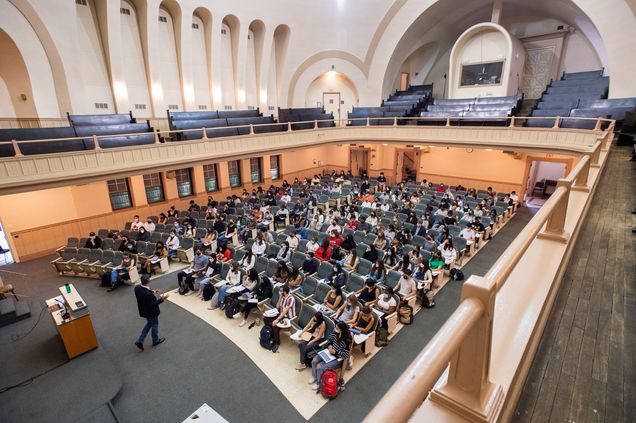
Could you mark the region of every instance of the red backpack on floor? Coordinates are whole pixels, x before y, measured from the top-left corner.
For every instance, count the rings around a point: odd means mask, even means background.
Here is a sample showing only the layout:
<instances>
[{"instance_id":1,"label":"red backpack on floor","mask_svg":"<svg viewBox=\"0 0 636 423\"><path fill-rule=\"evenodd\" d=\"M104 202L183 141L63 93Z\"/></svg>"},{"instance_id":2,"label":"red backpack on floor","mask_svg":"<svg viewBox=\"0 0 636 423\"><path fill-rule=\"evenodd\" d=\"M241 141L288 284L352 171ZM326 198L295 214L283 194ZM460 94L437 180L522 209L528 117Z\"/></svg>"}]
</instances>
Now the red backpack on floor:
<instances>
[{"instance_id":1,"label":"red backpack on floor","mask_svg":"<svg viewBox=\"0 0 636 423\"><path fill-rule=\"evenodd\" d=\"M323 374L321 380L321 392L324 397L330 399L336 398L338 391L338 376L335 370L326 370Z\"/></svg>"}]
</instances>

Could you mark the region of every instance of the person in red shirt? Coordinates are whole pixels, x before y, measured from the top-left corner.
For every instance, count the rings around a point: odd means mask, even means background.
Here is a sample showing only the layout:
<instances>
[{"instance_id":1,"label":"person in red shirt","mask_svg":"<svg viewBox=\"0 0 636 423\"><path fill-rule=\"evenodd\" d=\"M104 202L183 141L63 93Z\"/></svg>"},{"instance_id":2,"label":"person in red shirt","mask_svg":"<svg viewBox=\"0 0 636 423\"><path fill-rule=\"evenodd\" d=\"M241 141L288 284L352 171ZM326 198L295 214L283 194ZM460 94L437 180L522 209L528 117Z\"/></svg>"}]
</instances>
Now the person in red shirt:
<instances>
[{"instance_id":1,"label":"person in red shirt","mask_svg":"<svg viewBox=\"0 0 636 423\"><path fill-rule=\"evenodd\" d=\"M329 261L332 253L332 249L328 238L325 238L322 243L320 247L316 250L315 255L315 257L322 261Z\"/></svg>"},{"instance_id":2,"label":"person in red shirt","mask_svg":"<svg viewBox=\"0 0 636 423\"><path fill-rule=\"evenodd\" d=\"M437 187L435 191L441 193L447 192L446 191L446 189L442 183L439 187Z\"/></svg>"},{"instance_id":3,"label":"person in red shirt","mask_svg":"<svg viewBox=\"0 0 636 423\"><path fill-rule=\"evenodd\" d=\"M339 233L339 232L334 230L333 232L332 230L331 236L329 239L329 243L331 247L332 248L336 246L340 246L342 242L342 239Z\"/></svg>"},{"instance_id":4,"label":"person in red shirt","mask_svg":"<svg viewBox=\"0 0 636 423\"><path fill-rule=\"evenodd\" d=\"M232 253L230 249L225 245L220 245L217 250L217 259L223 262L229 262L232 258Z\"/></svg>"}]
</instances>

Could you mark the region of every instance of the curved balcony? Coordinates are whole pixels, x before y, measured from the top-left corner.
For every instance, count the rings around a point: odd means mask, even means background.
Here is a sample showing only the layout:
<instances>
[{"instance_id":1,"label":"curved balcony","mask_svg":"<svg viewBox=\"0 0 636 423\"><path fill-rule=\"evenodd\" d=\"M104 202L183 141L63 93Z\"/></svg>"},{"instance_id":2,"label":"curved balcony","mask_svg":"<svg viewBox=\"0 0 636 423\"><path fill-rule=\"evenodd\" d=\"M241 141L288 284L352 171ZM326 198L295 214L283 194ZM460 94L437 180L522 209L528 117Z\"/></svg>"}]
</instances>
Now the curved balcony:
<instances>
[{"instance_id":1,"label":"curved balcony","mask_svg":"<svg viewBox=\"0 0 636 423\"><path fill-rule=\"evenodd\" d=\"M210 139L206 137L195 141L159 142L166 139L176 138L177 132L201 131L201 129L181 131L155 131L155 144L115 148L101 148L99 142L101 138L127 137L126 133L116 136L92 136L92 150L38 155L23 155L19 147L25 143L60 142L68 139L58 139L12 142L16 156L0 159L0 194L5 194L101 180L133 174L141 169L148 171L170 170L185 166L251 156L264 152L281 152L331 144L370 143L425 145L438 145L458 147L489 148L519 151L536 151L574 155L594 154L597 162L599 151L595 150L598 141L613 131L613 122L602 119L576 119L596 127L592 130L558 128L558 122L572 118L557 118L554 128L532 128L520 126L525 118L509 118L504 126L455 126L449 119L441 125L431 125L432 121L422 118L401 118L401 125L396 117L390 126L371 125L357 126L345 126L350 120L336 122L334 127L320 127L321 121L303 122L313 124L313 129L291 131L291 124L286 132L254 133L255 125L247 126L250 135ZM471 122L465 119L464 125Z\"/></svg>"}]
</instances>

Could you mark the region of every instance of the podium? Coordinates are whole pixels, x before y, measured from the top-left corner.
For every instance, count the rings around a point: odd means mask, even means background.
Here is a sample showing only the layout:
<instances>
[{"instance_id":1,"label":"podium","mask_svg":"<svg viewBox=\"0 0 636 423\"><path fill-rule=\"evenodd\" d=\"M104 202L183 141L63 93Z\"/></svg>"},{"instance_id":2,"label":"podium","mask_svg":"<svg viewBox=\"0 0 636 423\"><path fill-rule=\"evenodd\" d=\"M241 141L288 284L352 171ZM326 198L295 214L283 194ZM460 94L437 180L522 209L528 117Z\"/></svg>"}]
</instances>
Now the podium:
<instances>
[{"instance_id":1,"label":"podium","mask_svg":"<svg viewBox=\"0 0 636 423\"><path fill-rule=\"evenodd\" d=\"M98 344L87 305L83 299L72 284L68 284L58 288L62 295L46 300L46 303L54 323L66 349L68 358L72 359L98 347Z\"/></svg>"}]
</instances>

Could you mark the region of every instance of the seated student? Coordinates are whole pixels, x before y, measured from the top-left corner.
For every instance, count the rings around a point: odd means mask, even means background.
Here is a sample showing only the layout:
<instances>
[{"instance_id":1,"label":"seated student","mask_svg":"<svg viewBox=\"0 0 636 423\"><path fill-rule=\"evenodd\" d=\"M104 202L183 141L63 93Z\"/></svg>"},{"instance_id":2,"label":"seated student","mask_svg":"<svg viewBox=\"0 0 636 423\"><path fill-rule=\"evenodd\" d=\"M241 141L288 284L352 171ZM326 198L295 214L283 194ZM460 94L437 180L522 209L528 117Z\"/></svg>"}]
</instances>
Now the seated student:
<instances>
[{"instance_id":1,"label":"seated student","mask_svg":"<svg viewBox=\"0 0 636 423\"><path fill-rule=\"evenodd\" d=\"M289 246L292 250L296 250L298 247L300 239L300 237L295 230L292 230L288 236L285 241Z\"/></svg>"},{"instance_id":2,"label":"seated student","mask_svg":"<svg viewBox=\"0 0 636 423\"><path fill-rule=\"evenodd\" d=\"M446 268L448 268L454 263L457 258L457 251L453 246L451 238L447 238L438 248L445 263Z\"/></svg>"},{"instance_id":3,"label":"seated student","mask_svg":"<svg viewBox=\"0 0 636 423\"><path fill-rule=\"evenodd\" d=\"M463 228L459 234L459 236L465 239L470 242L473 242L475 239L475 235L476 237L475 231L469 226L467 226Z\"/></svg>"},{"instance_id":4,"label":"seated student","mask_svg":"<svg viewBox=\"0 0 636 423\"><path fill-rule=\"evenodd\" d=\"M168 256L168 252L162 241L158 241L155 246L154 252L152 257L150 257L146 260L144 264L144 268L143 268L141 273L152 274L153 268L153 264L157 264L159 261L161 259Z\"/></svg>"},{"instance_id":5,"label":"seated student","mask_svg":"<svg viewBox=\"0 0 636 423\"><path fill-rule=\"evenodd\" d=\"M394 290L400 298L404 299L408 299L416 295L417 291L417 286L415 281L412 277L411 271L409 270L403 272L401 277L396 285L395 284Z\"/></svg>"},{"instance_id":6,"label":"seated student","mask_svg":"<svg viewBox=\"0 0 636 423\"><path fill-rule=\"evenodd\" d=\"M307 241L306 248L305 246L307 252L310 252L314 253L320 248L320 244L318 242L318 238L315 236L311 238L311 239L308 243Z\"/></svg>"},{"instance_id":7,"label":"seated student","mask_svg":"<svg viewBox=\"0 0 636 423\"><path fill-rule=\"evenodd\" d=\"M281 261L287 263L289 263L291 260L292 251L287 241L284 241L282 245L275 258L276 260L280 262Z\"/></svg>"},{"instance_id":8,"label":"seated student","mask_svg":"<svg viewBox=\"0 0 636 423\"><path fill-rule=\"evenodd\" d=\"M312 385L312 389L316 391L321 390L320 381L325 370L334 369L341 366L342 362L349 357L352 342L352 338L348 327L344 322L340 321L336 325L333 332L328 338L328 341L326 349L336 358L326 363L320 355L316 355L311 362L312 370L312 376L309 381Z\"/></svg>"},{"instance_id":9,"label":"seated student","mask_svg":"<svg viewBox=\"0 0 636 423\"><path fill-rule=\"evenodd\" d=\"M366 250L362 257L363 258L373 263L375 263L378 259L378 254L374 245L369 245Z\"/></svg>"},{"instance_id":10,"label":"seated student","mask_svg":"<svg viewBox=\"0 0 636 423\"><path fill-rule=\"evenodd\" d=\"M167 216L170 217L178 218L179 214L180 213L176 210L174 205L172 206L171 206L167 212Z\"/></svg>"},{"instance_id":11,"label":"seated student","mask_svg":"<svg viewBox=\"0 0 636 423\"><path fill-rule=\"evenodd\" d=\"M306 276L312 275L317 271L318 265L317 260L314 260L314 253L310 251L307 251L302 265L300 271Z\"/></svg>"},{"instance_id":12,"label":"seated student","mask_svg":"<svg viewBox=\"0 0 636 423\"><path fill-rule=\"evenodd\" d=\"M329 239L325 238L322 243L320 247L316 250L315 255L315 257L322 261L329 261L331 257L332 251L332 249L329 242Z\"/></svg>"},{"instance_id":13,"label":"seated student","mask_svg":"<svg viewBox=\"0 0 636 423\"><path fill-rule=\"evenodd\" d=\"M380 291L376 285L376 281L371 278L367 278L364 285L361 289L356 292L357 297L360 303L364 305L374 303L377 299L379 295Z\"/></svg>"},{"instance_id":14,"label":"seated student","mask_svg":"<svg viewBox=\"0 0 636 423\"><path fill-rule=\"evenodd\" d=\"M302 283L303 279L299 269L292 268L292 269L289 274L289 276L286 282L285 283L292 289L298 288Z\"/></svg>"},{"instance_id":15,"label":"seated student","mask_svg":"<svg viewBox=\"0 0 636 423\"><path fill-rule=\"evenodd\" d=\"M144 226L143 225L143 224L140 220L138 215L135 215L131 224L130 230L133 231L138 231L140 227Z\"/></svg>"},{"instance_id":16,"label":"seated student","mask_svg":"<svg viewBox=\"0 0 636 423\"><path fill-rule=\"evenodd\" d=\"M244 255L238 263L241 268L246 272L249 272L255 265L256 261L256 257L250 249L246 250Z\"/></svg>"},{"instance_id":17,"label":"seated student","mask_svg":"<svg viewBox=\"0 0 636 423\"><path fill-rule=\"evenodd\" d=\"M289 212L286 207L285 205L282 205L280 209L276 212L275 219L275 223L278 224L280 223L285 224L286 221L289 217Z\"/></svg>"},{"instance_id":18,"label":"seated student","mask_svg":"<svg viewBox=\"0 0 636 423\"><path fill-rule=\"evenodd\" d=\"M384 265L387 270L393 270L397 269L400 263L400 259L397 250L398 250L397 246L392 246L389 250L389 251L384 258Z\"/></svg>"},{"instance_id":19,"label":"seated student","mask_svg":"<svg viewBox=\"0 0 636 423\"><path fill-rule=\"evenodd\" d=\"M290 273L289 267L288 267L286 262L281 260L279 261L278 262L278 266L275 272L272 276L272 280L276 283L280 283L283 284L288 280Z\"/></svg>"},{"instance_id":20,"label":"seated student","mask_svg":"<svg viewBox=\"0 0 636 423\"><path fill-rule=\"evenodd\" d=\"M258 307L258 303L272 297L273 288L271 283L268 277L263 275L261 276L259 275L257 284L252 291L253 292L255 301L251 300L246 303L243 310L243 318L240 323L241 327L245 325L250 314L252 310ZM255 325L260 325L260 318L258 318L247 328L251 329Z\"/></svg>"},{"instance_id":21,"label":"seated student","mask_svg":"<svg viewBox=\"0 0 636 423\"><path fill-rule=\"evenodd\" d=\"M342 288L346 282L346 276L340 264L336 263L333 267L332 273L325 279L325 283L329 284L331 286L335 287Z\"/></svg>"},{"instance_id":22,"label":"seated student","mask_svg":"<svg viewBox=\"0 0 636 423\"><path fill-rule=\"evenodd\" d=\"M232 258L232 253L230 249L224 244L223 244L219 246L218 245L216 255L218 260L222 262L229 262Z\"/></svg>"},{"instance_id":23,"label":"seated student","mask_svg":"<svg viewBox=\"0 0 636 423\"><path fill-rule=\"evenodd\" d=\"M138 252L136 248L135 241L127 239L124 235L121 238L122 243L118 250L121 252L126 253L133 255L136 255Z\"/></svg>"},{"instance_id":24,"label":"seated student","mask_svg":"<svg viewBox=\"0 0 636 423\"><path fill-rule=\"evenodd\" d=\"M356 271L357 268L359 263L359 260L357 256L357 252L355 248L354 248L347 254L342 264L344 269L350 272Z\"/></svg>"},{"instance_id":25,"label":"seated student","mask_svg":"<svg viewBox=\"0 0 636 423\"><path fill-rule=\"evenodd\" d=\"M179 238L174 230L171 230L170 234L167 240L166 241L166 246L168 249L168 257L173 256L177 254L177 250L180 246L180 242Z\"/></svg>"},{"instance_id":26,"label":"seated student","mask_svg":"<svg viewBox=\"0 0 636 423\"><path fill-rule=\"evenodd\" d=\"M155 231L156 227L155 223L153 221L149 216L146 221L143 225L143 226L146 230L146 231L151 233Z\"/></svg>"},{"instance_id":27,"label":"seated student","mask_svg":"<svg viewBox=\"0 0 636 423\"><path fill-rule=\"evenodd\" d=\"M158 224L164 224L164 225L168 223L168 216L164 213L163 212L159 214Z\"/></svg>"},{"instance_id":28,"label":"seated student","mask_svg":"<svg viewBox=\"0 0 636 423\"><path fill-rule=\"evenodd\" d=\"M258 233L255 240L254 241L251 248L253 254L257 257L263 256L266 250L267 246L261 234L262 233Z\"/></svg>"},{"instance_id":29,"label":"seated student","mask_svg":"<svg viewBox=\"0 0 636 423\"><path fill-rule=\"evenodd\" d=\"M326 330L326 323L323 314L319 311L317 311L307 324L301 331L299 335L302 339L302 335L306 333L310 335L309 340L301 340L299 344L300 359L299 363L296 367L296 370L301 371L310 366L313 356L324 347L319 346L324 339L324 337Z\"/></svg>"},{"instance_id":30,"label":"seated student","mask_svg":"<svg viewBox=\"0 0 636 423\"><path fill-rule=\"evenodd\" d=\"M382 260L378 260L373 264L369 274L368 273L367 278L372 280L376 283L383 283L386 277L387 271Z\"/></svg>"},{"instance_id":31,"label":"seated student","mask_svg":"<svg viewBox=\"0 0 636 423\"><path fill-rule=\"evenodd\" d=\"M429 263L431 271L439 271L443 270L445 263L439 251L434 251L432 254L431 258L429 259Z\"/></svg>"},{"instance_id":32,"label":"seated student","mask_svg":"<svg viewBox=\"0 0 636 423\"><path fill-rule=\"evenodd\" d=\"M94 249L98 249L101 248L102 240L100 237L95 234L95 232L90 232L89 234L89 238L86 242L84 246L84 248Z\"/></svg>"},{"instance_id":33,"label":"seated student","mask_svg":"<svg viewBox=\"0 0 636 423\"><path fill-rule=\"evenodd\" d=\"M280 328L277 324L285 319L292 319L296 317L295 303L295 299L290 293L290 289L287 285L280 286L280 296L276 306L279 313L276 317L264 317L264 324L272 324L274 345L272 349L273 354L277 352L280 344Z\"/></svg>"},{"instance_id":34,"label":"seated student","mask_svg":"<svg viewBox=\"0 0 636 423\"><path fill-rule=\"evenodd\" d=\"M335 320L344 322L351 327L357 319L362 306L359 302L355 294L351 293L343 304L334 315Z\"/></svg>"},{"instance_id":35,"label":"seated student","mask_svg":"<svg viewBox=\"0 0 636 423\"><path fill-rule=\"evenodd\" d=\"M218 235L214 228L211 228L207 229L206 234L202 240L203 248L204 246L205 253L210 253L212 244L217 240Z\"/></svg>"},{"instance_id":36,"label":"seated student","mask_svg":"<svg viewBox=\"0 0 636 423\"><path fill-rule=\"evenodd\" d=\"M340 246L343 250L348 251L355 250L357 244L354 239L352 234L347 234L344 239L341 243Z\"/></svg>"},{"instance_id":37,"label":"seated student","mask_svg":"<svg viewBox=\"0 0 636 423\"><path fill-rule=\"evenodd\" d=\"M357 333L367 334L373 331L375 322L375 318L372 311L371 307L368 305L364 305L361 310L359 314L357 319L352 326L352 330Z\"/></svg>"},{"instance_id":38,"label":"seated student","mask_svg":"<svg viewBox=\"0 0 636 423\"><path fill-rule=\"evenodd\" d=\"M339 248L342 243L342 239L339 232L334 230L335 231L329 232L330 236L328 239L331 246L333 248L337 246L338 246Z\"/></svg>"},{"instance_id":39,"label":"seated student","mask_svg":"<svg viewBox=\"0 0 636 423\"><path fill-rule=\"evenodd\" d=\"M485 227L484 226L481 222L481 218L476 215L476 216L472 224L470 225L474 231L478 234L477 238L482 235L485 231Z\"/></svg>"},{"instance_id":40,"label":"seated student","mask_svg":"<svg viewBox=\"0 0 636 423\"><path fill-rule=\"evenodd\" d=\"M330 259L330 262L334 263L343 264L346 258L345 254L343 252L338 245L332 247L332 251Z\"/></svg>"},{"instance_id":41,"label":"seated student","mask_svg":"<svg viewBox=\"0 0 636 423\"><path fill-rule=\"evenodd\" d=\"M322 304L319 305L318 310L325 314L325 315L330 316L336 312L340 308L342 301L342 292L341 288L337 287L333 287L325 297Z\"/></svg>"},{"instance_id":42,"label":"seated student","mask_svg":"<svg viewBox=\"0 0 636 423\"><path fill-rule=\"evenodd\" d=\"M412 275L413 271L414 264L411 260L410 254L406 253L408 254L404 254L402 260L401 260L399 265L397 268L397 270L403 273L406 271L410 271Z\"/></svg>"},{"instance_id":43,"label":"seated student","mask_svg":"<svg viewBox=\"0 0 636 423\"><path fill-rule=\"evenodd\" d=\"M383 290L382 295L379 296L373 307L384 314L380 317L381 321L381 325L384 329L388 329L387 316L395 312L397 308L397 302L393 296L394 292L392 288L386 286Z\"/></svg>"},{"instance_id":44,"label":"seated student","mask_svg":"<svg viewBox=\"0 0 636 423\"><path fill-rule=\"evenodd\" d=\"M433 275L430 266L429 262L424 260L420 257L418 261L414 275L414 279L418 282L418 288L422 288L432 284L433 280Z\"/></svg>"},{"instance_id":45,"label":"seated student","mask_svg":"<svg viewBox=\"0 0 636 423\"><path fill-rule=\"evenodd\" d=\"M241 273L239 265L236 261L231 261L230 268L224 280L227 283L219 288L218 289L218 307L222 310L225 308L227 295L227 289L237 286L241 284Z\"/></svg>"},{"instance_id":46,"label":"seated student","mask_svg":"<svg viewBox=\"0 0 636 423\"><path fill-rule=\"evenodd\" d=\"M128 270L131 266L135 265L135 261L131 255L127 253L123 253L122 262L117 266L112 269L111 274L111 287L106 291L110 292L116 289L120 280L129 279Z\"/></svg>"},{"instance_id":47,"label":"seated student","mask_svg":"<svg viewBox=\"0 0 636 423\"><path fill-rule=\"evenodd\" d=\"M180 287L184 282L191 292L194 290L194 279L203 276L203 275L207 269L209 262L208 256L202 254L202 248L196 248L194 258L191 263L189 267L185 270L177 273L177 278Z\"/></svg>"},{"instance_id":48,"label":"seated student","mask_svg":"<svg viewBox=\"0 0 636 423\"><path fill-rule=\"evenodd\" d=\"M146 242L150 240L150 235L143 226L141 226L138 231L136 241L142 241Z\"/></svg>"},{"instance_id":49,"label":"seated student","mask_svg":"<svg viewBox=\"0 0 636 423\"><path fill-rule=\"evenodd\" d=\"M339 235L340 234L342 233L342 228L338 223L336 219L332 219L331 222L331 223L327 229L326 233L331 234L334 232L332 231L337 231Z\"/></svg>"}]
</instances>

